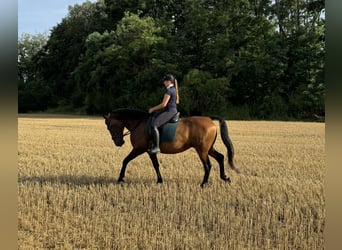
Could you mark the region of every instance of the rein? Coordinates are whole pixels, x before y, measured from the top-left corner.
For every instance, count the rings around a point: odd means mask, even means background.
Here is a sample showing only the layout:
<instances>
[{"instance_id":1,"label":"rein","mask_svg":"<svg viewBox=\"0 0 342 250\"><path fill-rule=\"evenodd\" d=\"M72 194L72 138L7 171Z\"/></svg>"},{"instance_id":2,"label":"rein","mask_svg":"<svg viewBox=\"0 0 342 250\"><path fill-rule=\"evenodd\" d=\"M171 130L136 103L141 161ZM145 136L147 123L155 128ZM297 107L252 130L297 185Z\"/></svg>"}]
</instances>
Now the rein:
<instances>
[{"instance_id":1,"label":"rein","mask_svg":"<svg viewBox=\"0 0 342 250\"><path fill-rule=\"evenodd\" d=\"M122 137L124 137L132 133L130 131L126 131L128 132L124 133Z\"/></svg>"},{"instance_id":2,"label":"rein","mask_svg":"<svg viewBox=\"0 0 342 250\"><path fill-rule=\"evenodd\" d=\"M123 137L128 135L132 133L130 132L134 132L134 130L138 127L142 120L138 120L138 121L132 129L131 131L127 131L127 132L123 134Z\"/></svg>"},{"instance_id":3,"label":"rein","mask_svg":"<svg viewBox=\"0 0 342 250\"><path fill-rule=\"evenodd\" d=\"M134 130L138 127L141 122L141 121L142 120L138 121L132 129L133 130L125 132L122 136L120 135L116 135L112 136L113 140L115 138L123 138L128 135L130 135L133 131L134 133Z\"/></svg>"},{"instance_id":4,"label":"rein","mask_svg":"<svg viewBox=\"0 0 342 250\"><path fill-rule=\"evenodd\" d=\"M129 135L136 130L135 129L139 126L142 121L143 120L148 118L150 116L145 112L143 112L139 110L129 109L118 109L111 113L118 115L120 121L124 120L132 120L128 118L126 119L127 115L129 116L127 117L134 117L139 119L136 119L138 120L132 119L136 121L135 125L132 121L132 128L128 131L124 133L121 135L113 135L112 138L123 138L128 135ZM109 119L110 117L110 113L107 118ZM128 130L127 126L126 127Z\"/></svg>"}]
</instances>

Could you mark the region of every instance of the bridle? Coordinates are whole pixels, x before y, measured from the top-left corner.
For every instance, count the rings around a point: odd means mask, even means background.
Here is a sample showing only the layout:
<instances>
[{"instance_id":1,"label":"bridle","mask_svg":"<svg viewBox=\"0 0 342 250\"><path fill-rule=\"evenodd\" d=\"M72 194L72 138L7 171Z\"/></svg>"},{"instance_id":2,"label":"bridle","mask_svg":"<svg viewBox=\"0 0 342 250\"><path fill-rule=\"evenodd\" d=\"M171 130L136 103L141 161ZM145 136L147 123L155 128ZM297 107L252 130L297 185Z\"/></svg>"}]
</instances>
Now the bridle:
<instances>
[{"instance_id":1,"label":"bridle","mask_svg":"<svg viewBox=\"0 0 342 250\"><path fill-rule=\"evenodd\" d=\"M132 133L129 131L128 131L126 132L122 135L114 135L113 134L112 139L119 139L117 138L122 139L124 139L122 138Z\"/></svg>"},{"instance_id":2,"label":"bridle","mask_svg":"<svg viewBox=\"0 0 342 250\"><path fill-rule=\"evenodd\" d=\"M113 135L112 137L113 141L115 139L122 139L126 136L131 134L139 125L141 122L141 120L139 120L131 130L132 131L128 131L124 133L121 135ZM111 120L108 126L110 129L111 125Z\"/></svg>"}]
</instances>

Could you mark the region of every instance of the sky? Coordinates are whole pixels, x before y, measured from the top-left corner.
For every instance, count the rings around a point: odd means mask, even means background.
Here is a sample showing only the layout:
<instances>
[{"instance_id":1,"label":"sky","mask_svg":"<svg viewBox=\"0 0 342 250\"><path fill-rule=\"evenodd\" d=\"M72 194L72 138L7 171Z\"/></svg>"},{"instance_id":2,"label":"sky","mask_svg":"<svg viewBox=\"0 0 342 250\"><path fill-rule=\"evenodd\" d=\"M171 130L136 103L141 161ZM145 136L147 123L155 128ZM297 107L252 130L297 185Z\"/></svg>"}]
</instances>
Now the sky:
<instances>
[{"instance_id":1,"label":"sky","mask_svg":"<svg viewBox=\"0 0 342 250\"><path fill-rule=\"evenodd\" d=\"M68 12L68 8L70 5L81 4L87 0L18 0L18 36L20 37L22 33L27 33L33 35L40 33L50 33L50 29L57 25L57 24L61 22L63 17L67 16ZM91 0L91 2L96 2L96 0Z\"/></svg>"}]
</instances>

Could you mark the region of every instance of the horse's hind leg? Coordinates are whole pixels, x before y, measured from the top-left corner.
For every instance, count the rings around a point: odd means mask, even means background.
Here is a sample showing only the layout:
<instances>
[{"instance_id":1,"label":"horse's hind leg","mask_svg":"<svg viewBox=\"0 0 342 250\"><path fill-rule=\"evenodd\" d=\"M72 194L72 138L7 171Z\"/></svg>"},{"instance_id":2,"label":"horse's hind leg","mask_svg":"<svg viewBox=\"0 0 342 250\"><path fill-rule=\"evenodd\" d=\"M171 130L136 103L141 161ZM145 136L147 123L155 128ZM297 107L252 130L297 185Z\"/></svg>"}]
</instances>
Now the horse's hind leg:
<instances>
[{"instance_id":1,"label":"horse's hind leg","mask_svg":"<svg viewBox=\"0 0 342 250\"><path fill-rule=\"evenodd\" d=\"M157 155L155 154L149 154L151 160L154 168L156 172L157 176L157 183L161 183L163 182L162 177L160 173L159 167L159 163L157 157Z\"/></svg>"},{"instance_id":2,"label":"horse's hind leg","mask_svg":"<svg viewBox=\"0 0 342 250\"><path fill-rule=\"evenodd\" d=\"M203 160L202 164L203 163L204 170L205 172L203 180L201 184L201 187L205 187L204 186L208 181L209 176L211 167L211 162L210 164L209 157L207 161L208 162L204 162Z\"/></svg>"},{"instance_id":3,"label":"horse's hind leg","mask_svg":"<svg viewBox=\"0 0 342 250\"><path fill-rule=\"evenodd\" d=\"M204 176L203 180L201 184L201 187L205 187L204 186L208 181L209 176L211 168L211 164L209 159L208 154L206 154L198 152L199 156L204 168Z\"/></svg>"},{"instance_id":4,"label":"horse's hind leg","mask_svg":"<svg viewBox=\"0 0 342 250\"><path fill-rule=\"evenodd\" d=\"M231 180L230 178L226 176L224 166L224 155L220 153L213 148L209 151L209 155L216 159L216 160L219 164L220 172L220 178L226 182L231 182Z\"/></svg>"}]
</instances>

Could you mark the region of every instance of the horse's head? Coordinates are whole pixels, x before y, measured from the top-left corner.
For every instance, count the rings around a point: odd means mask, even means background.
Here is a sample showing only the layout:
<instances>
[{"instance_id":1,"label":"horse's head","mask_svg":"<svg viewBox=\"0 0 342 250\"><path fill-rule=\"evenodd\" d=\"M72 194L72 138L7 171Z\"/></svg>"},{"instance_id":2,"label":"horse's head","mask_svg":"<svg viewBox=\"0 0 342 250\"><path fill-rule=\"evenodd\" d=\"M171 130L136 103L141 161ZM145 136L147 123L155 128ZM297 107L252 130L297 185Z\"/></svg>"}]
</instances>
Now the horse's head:
<instances>
[{"instance_id":1,"label":"horse's head","mask_svg":"<svg viewBox=\"0 0 342 250\"><path fill-rule=\"evenodd\" d=\"M120 120L113 116L109 113L108 115L103 115L104 119L105 119L105 123L111 135L113 142L114 140L115 145L121 147L124 143L125 142L123 139L124 135L123 133L124 129L124 125L123 121Z\"/></svg>"}]
</instances>

